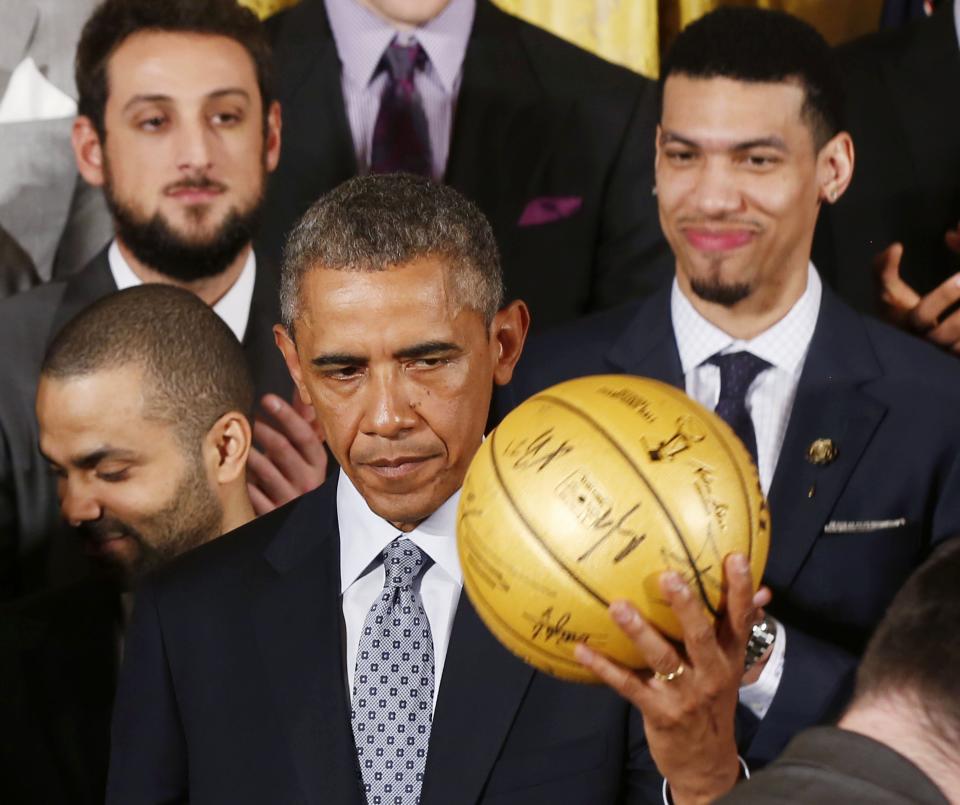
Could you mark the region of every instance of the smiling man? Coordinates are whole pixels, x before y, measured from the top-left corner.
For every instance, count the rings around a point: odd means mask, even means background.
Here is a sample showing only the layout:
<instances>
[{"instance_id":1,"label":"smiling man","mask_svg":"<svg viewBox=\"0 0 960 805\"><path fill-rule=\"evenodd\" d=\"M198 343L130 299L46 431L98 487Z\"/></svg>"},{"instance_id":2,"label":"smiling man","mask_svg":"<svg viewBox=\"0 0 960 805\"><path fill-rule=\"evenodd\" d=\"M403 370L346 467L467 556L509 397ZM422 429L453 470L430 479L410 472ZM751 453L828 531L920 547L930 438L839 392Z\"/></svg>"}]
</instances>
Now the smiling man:
<instances>
[{"instance_id":1,"label":"smiling man","mask_svg":"<svg viewBox=\"0 0 960 805\"><path fill-rule=\"evenodd\" d=\"M255 255L251 243L262 209L266 178L277 164L280 150L280 109L272 98L270 50L258 19L231 0L109 0L99 5L84 27L77 53L78 116L73 125L73 147L78 168L85 181L104 190L113 219L116 239L77 275L5 301L0 306L0 339L8 348L8 360L0 368L0 384L15 391L0 399L0 600L71 576L78 563L60 550L74 540L52 539L58 527L55 487L36 448L33 400L43 351L63 324L92 302L113 291L145 283L172 284L192 291L222 317L243 345L259 396L277 422L254 424L259 449L251 452L254 503L260 512L315 485L323 477L327 455L314 431L289 403L293 385L273 345L272 328L279 316L277 272Z\"/></svg>"},{"instance_id":2,"label":"smiling man","mask_svg":"<svg viewBox=\"0 0 960 805\"><path fill-rule=\"evenodd\" d=\"M838 199L850 182L854 159L853 142L840 127L838 85L828 47L814 30L789 15L732 7L709 14L680 34L664 65L656 162L657 196L662 226L675 256L675 281L647 300L558 331L531 344L500 407L505 410L536 391L567 378L593 373L622 372L653 377L673 384L725 418L754 455L772 515L772 544L764 582L774 591L766 622L754 629L740 691L743 753L756 765L774 758L798 729L829 719L843 705L864 643L902 582L936 543L960 533L960 432L955 411L960 401L960 372L935 350L851 310L822 284L809 256L818 210ZM625 693L649 680L609 669L609 678ZM679 702L697 677L687 672L670 683ZM673 670L689 660L672 652Z\"/></svg>"},{"instance_id":3,"label":"smiling man","mask_svg":"<svg viewBox=\"0 0 960 805\"><path fill-rule=\"evenodd\" d=\"M455 538L455 514L464 473L483 437L493 386L508 383L527 333L527 310L521 301L503 308L500 266L492 230L478 209L449 187L404 174L355 178L321 199L296 226L286 249L282 291L283 324L276 337L301 395L312 403L341 469L338 479L173 563L142 586L127 643L114 720L108 803L202 803L325 802L411 805L660 802L659 780L647 754L639 712L602 686L575 685L542 675L509 653L489 634L464 594Z\"/></svg>"}]
</instances>

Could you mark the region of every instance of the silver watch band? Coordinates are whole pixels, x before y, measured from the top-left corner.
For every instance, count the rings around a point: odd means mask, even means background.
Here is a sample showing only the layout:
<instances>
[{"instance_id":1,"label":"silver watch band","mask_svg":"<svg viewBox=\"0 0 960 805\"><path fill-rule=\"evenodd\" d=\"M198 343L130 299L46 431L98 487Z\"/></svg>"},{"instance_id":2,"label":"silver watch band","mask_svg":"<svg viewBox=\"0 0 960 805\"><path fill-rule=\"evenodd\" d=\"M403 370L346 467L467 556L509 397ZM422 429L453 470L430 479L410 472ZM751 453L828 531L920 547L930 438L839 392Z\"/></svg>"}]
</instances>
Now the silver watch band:
<instances>
[{"instance_id":1,"label":"silver watch band","mask_svg":"<svg viewBox=\"0 0 960 805\"><path fill-rule=\"evenodd\" d=\"M764 654L776 640L776 623L767 615L762 622L752 625L751 635L746 647L744 671L749 670Z\"/></svg>"}]
</instances>

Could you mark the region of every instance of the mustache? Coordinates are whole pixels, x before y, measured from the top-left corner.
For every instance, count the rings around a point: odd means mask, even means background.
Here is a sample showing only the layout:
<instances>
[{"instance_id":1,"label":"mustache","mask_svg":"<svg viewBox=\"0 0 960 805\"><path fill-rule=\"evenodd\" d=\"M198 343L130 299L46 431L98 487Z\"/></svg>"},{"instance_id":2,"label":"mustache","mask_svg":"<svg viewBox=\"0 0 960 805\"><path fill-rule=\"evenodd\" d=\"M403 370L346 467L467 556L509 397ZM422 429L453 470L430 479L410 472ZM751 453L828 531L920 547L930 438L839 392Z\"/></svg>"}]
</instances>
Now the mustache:
<instances>
[{"instance_id":1,"label":"mustache","mask_svg":"<svg viewBox=\"0 0 960 805\"><path fill-rule=\"evenodd\" d=\"M227 190L227 185L212 179L204 175L191 176L167 185L164 188L164 194L170 194L184 190L208 190L218 192L223 192Z\"/></svg>"},{"instance_id":2,"label":"mustache","mask_svg":"<svg viewBox=\"0 0 960 805\"><path fill-rule=\"evenodd\" d=\"M755 220L721 215L715 217L693 216L685 216L677 219L677 225L683 227L701 227L720 226L732 228L744 228L753 231L761 231L762 225Z\"/></svg>"},{"instance_id":3,"label":"mustache","mask_svg":"<svg viewBox=\"0 0 960 805\"><path fill-rule=\"evenodd\" d=\"M77 527L82 538L95 542L102 542L108 539L120 536L131 537L138 541L142 541L141 534L134 528L121 520L108 516L104 516L97 520L84 522Z\"/></svg>"}]
</instances>

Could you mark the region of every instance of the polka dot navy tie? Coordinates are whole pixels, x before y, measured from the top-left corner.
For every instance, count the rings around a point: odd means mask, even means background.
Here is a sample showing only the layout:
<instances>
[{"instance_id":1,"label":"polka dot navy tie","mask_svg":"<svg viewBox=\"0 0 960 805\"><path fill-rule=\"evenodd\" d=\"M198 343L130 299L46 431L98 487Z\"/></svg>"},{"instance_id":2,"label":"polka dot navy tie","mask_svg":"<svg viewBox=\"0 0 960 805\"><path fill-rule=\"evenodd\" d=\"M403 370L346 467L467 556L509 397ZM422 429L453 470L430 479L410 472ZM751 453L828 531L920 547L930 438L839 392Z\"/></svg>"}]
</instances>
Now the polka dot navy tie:
<instances>
[{"instance_id":1,"label":"polka dot navy tie","mask_svg":"<svg viewBox=\"0 0 960 805\"><path fill-rule=\"evenodd\" d=\"M750 386L760 373L771 366L768 362L746 351L711 356L707 361L719 367L721 376L720 393L715 412L728 423L747 448L756 464L758 456L755 429L746 404L746 394Z\"/></svg>"},{"instance_id":2,"label":"polka dot navy tie","mask_svg":"<svg viewBox=\"0 0 960 805\"><path fill-rule=\"evenodd\" d=\"M369 805L415 805L419 800L423 781L432 720L432 710L435 675L433 642L429 622L415 582L431 561L409 539L397 538L381 553L387 575L382 592L369 611L361 634L356 663L351 716L363 788Z\"/></svg>"}]
</instances>

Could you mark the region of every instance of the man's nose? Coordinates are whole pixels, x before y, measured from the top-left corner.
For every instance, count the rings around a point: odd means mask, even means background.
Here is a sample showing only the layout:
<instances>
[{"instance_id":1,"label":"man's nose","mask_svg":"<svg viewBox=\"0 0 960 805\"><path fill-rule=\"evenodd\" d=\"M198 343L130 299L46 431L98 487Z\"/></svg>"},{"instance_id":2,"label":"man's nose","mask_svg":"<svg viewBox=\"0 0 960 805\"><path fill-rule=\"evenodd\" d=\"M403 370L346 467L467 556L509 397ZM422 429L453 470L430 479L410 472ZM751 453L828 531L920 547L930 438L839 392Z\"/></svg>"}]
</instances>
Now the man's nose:
<instances>
[{"instance_id":1,"label":"man's nose","mask_svg":"<svg viewBox=\"0 0 960 805\"><path fill-rule=\"evenodd\" d=\"M384 375L370 377L366 391L364 429L366 433L388 438L396 438L416 425L417 419L409 385L403 378L401 373L393 372Z\"/></svg>"},{"instance_id":2,"label":"man's nose","mask_svg":"<svg viewBox=\"0 0 960 805\"><path fill-rule=\"evenodd\" d=\"M176 162L179 170L196 172L209 170L212 166L213 145L212 140L213 134L208 128L200 122L187 122L182 123L178 128L176 136Z\"/></svg>"},{"instance_id":3,"label":"man's nose","mask_svg":"<svg viewBox=\"0 0 960 805\"><path fill-rule=\"evenodd\" d=\"M84 485L76 481L65 480L61 482L60 492L61 496L61 511L64 518L70 525L75 527L85 522L95 521L101 517L102 509L96 498L87 491Z\"/></svg>"},{"instance_id":4,"label":"man's nose","mask_svg":"<svg viewBox=\"0 0 960 805\"><path fill-rule=\"evenodd\" d=\"M721 161L706 159L701 167L695 190L696 203L700 212L707 216L714 217L739 210L742 205L742 195L733 171Z\"/></svg>"}]
</instances>

